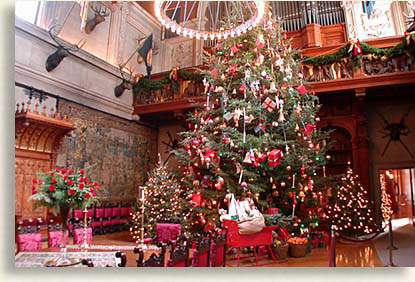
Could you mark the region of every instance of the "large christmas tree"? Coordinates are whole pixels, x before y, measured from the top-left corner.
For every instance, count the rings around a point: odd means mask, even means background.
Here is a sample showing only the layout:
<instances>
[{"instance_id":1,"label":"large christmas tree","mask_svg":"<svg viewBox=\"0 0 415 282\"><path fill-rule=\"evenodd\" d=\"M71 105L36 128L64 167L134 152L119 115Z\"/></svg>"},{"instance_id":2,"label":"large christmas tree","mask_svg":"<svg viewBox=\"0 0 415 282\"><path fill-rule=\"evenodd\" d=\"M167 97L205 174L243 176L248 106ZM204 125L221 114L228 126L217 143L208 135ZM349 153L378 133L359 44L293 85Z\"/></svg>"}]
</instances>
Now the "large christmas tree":
<instances>
[{"instance_id":1,"label":"large christmas tree","mask_svg":"<svg viewBox=\"0 0 415 282\"><path fill-rule=\"evenodd\" d=\"M329 205L327 205L326 218L331 225L332 229L344 235L356 237L369 234L377 231L374 218L374 210L371 203L370 203L367 191L362 186L356 174L355 176L352 169L348 168L346 173L342 175L332 194Z\"/></svg>"},{"instance_id":2,"label":"large christmas tree","mask_svg":"<svg viewBox=\"0 0 415 282\"><path fill-rule=\"evenodd\" d=\"M148 180L142 188L144 191L144 198L137 199L137 204L135 207L132 218L132 226L130 227L130 231L134 239L138 244L141 234L140 232L142 219L142 205L144 200L144 237L155 237L156 233L156 223L164 222L168 222L181 217L182 208L187 205L182 198L182 188L180 184L173 173L163 164L159 154L159 160L156 166L148 175Z\"/></svg>"},{"instance_id":3,"label":"large christmas tree","mask_svg":"<svg viewBox=\"0 0 415 282\"><path fill-rule=\"evenodd\" d=\"M279 207L285 215L296 215L300 224L305 227L316 224L319 218L314 211L319 207L320 200L313 185L313 178L325 160L325 135L316 129L317 113L319 109L318 98L305 87L300 63L295 60L290 44L280 26L273 20L266 16L258 26L239 36L220 41L205 59L210 71L204 71L204 79L206 103L189 115L189 130L183 133L183 147L175 153L185 167L185 176L188 192L188 198L193 205L188 223L191 230L196 230L213 228L219 224L218 208L226 202L225 194L233 193L238 197L252 197L260 209L264 210L268 207Z\"/></svg>"}]
</instances>

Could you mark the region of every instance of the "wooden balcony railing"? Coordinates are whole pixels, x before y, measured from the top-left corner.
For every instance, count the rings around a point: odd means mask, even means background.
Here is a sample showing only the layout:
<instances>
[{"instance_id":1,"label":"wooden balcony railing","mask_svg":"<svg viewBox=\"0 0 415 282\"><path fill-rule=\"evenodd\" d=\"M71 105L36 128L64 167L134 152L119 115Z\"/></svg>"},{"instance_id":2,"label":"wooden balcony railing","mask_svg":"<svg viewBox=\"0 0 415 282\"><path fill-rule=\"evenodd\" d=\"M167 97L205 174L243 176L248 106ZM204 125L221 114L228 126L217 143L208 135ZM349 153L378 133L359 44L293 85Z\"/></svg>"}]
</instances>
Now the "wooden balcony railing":
<instances>
[{"instance_id":1,"label":"wooden balcony railing","mask_svg":"<svg viewBox=\"0 0 415 282\"><path fill-rule=\"evenodd\" d=\"M389 58L370 55L364 55L360 67L356 69L351 66L347 57L333 63L318 66L314 66L307 64L303 64L303 73L309 89L318 93L352 89L365 88L379 86L399 84L415 83L415 62L405 51L402 55ZM204 88L200 80L184 79L179 78L175 83L175 87L171 80L159 89L141 91L140 93L135 93L133 102L135 114L146 114L194 108L195 103L203 102L205 98L203 94ZM371 47L380 48L392 47L402 42L402 37L392 37L366 41ZM306 49L301 53L305 56L315 56L319 54L331 54L346 44L328 47ZM171 72L164 72L151 77L155 80L164 78ZM200 70L207 67L202 67L186 69L187 72L200 72Z\"/></svg>"}]
</instances>

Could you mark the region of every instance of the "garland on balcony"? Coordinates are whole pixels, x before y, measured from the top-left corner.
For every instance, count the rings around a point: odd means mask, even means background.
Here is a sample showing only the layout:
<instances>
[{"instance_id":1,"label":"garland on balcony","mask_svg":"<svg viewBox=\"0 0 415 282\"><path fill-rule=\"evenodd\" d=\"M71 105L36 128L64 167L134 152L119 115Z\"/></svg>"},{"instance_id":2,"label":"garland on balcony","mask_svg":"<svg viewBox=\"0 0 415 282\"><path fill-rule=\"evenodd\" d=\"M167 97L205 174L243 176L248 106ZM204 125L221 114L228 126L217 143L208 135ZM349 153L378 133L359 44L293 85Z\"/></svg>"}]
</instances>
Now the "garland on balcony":
<instances>
[{"instance_id":1,"label":"garland on balcony","mask_svg":"<svg viewBox=\"0 0 415 282\"><path fill-rule=\"evenodd\" d=\"M203 76L201 74L187 71L183 70L178 67L173 67L170 73L157 80L153 80L145 78L140 78L134 86L133 90L135 94L139 94L143 91L148 91L162 89L165 85L169 83L174 91L178 90L179 83L179 79L186 80L191 80L199 83L203 80Z\"/></svg>"},{"instance_id":2,"label":"garland on balcony","mask_svg":"<svg viewBox=\"0 0 415 282\"><path fill-rule=\"evenodd\" d=\"M359 68L362 63L362 57L367 56L370 58L386 60L386 59L396 57L406 53L411 57L412 61L415 61L415 32L405 33L402 42L392 47L383 49L370 46L369 44L357 41L351 41L339 49L334 53L326 55L314 56L304 56L301 62L305 65L310 65L314 67L336 63L346 59L353 68ZM183 70L178 67L173 67L170 73L158 80L153 80L145 78L140 78L134 86L133 90L135 94L139 94L143 91L148 91L161 89L170 82L173 91L177 91L179 86L179 79L186 80L191 80L200 83L203 79L203 75L196 73ZM299 54L294 54L295 59L301 59Z\"/></svg>"},{"instance_id":3,"label":"garland on balcony","mask_svg":"<svg viewBox=\"0 0 415 282\"><path fill-rule=\"evenodd\" d=\"M336 63L346 58L354 68L359 68L362 63L362 56L370 56L376 59L378 58L385 59L396 57L406 53L413 59L415 58L415 32L405 34L402 42L393 47L380 49L369 45L369 44L357 41L351 41L334 53L326 55L314 56L304 56L302 59L302 63L306 65L319 66ZM296 59L300 59L298 56Z\"/></svg>"}]
</instances>

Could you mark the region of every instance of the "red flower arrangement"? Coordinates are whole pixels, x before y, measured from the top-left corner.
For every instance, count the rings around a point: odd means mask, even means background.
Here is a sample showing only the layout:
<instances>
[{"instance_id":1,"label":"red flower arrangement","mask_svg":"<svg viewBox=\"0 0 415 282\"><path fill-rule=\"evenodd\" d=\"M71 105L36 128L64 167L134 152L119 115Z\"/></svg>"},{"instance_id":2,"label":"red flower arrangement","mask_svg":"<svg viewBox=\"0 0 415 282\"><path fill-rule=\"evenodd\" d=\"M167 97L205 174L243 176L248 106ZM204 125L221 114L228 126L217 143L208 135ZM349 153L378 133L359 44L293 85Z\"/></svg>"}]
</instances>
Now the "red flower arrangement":
<instances>
[{"instance_id":1,"label":"red flower arrangement","mask_svg":"<svg viewBox=\"0 0 415 282\"><path fill-rule=\"evenodd\" d=\"M99 186L97 182L88 182L88 187L93 188L90 190L84 189L88 178L85 174L85 170L83 169L75 171L71 169L57 168L53 170L45 173L39 173L37 177L32 180L32 194L29 198L30 200L34 200L34 207L44 206L52 209L55 215L61 213L62 209L71 208L84 208L97 200L96 190L99 190Z\"/></svg>"}]
</instances>

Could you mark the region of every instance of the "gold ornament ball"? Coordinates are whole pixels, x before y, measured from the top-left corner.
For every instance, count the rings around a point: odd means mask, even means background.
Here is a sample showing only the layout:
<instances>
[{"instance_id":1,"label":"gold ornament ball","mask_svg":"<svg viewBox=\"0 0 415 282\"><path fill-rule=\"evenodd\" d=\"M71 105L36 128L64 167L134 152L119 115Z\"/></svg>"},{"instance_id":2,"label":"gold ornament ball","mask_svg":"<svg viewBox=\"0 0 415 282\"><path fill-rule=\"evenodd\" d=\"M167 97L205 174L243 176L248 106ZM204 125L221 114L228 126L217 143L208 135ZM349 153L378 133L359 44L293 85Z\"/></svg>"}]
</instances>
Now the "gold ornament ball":
<instances>
[{"instance_id":1,"label":"gold ornament ball","mask_svg":"<svg viewBox=\"0 0 415 282\"><path fill-rule=\"evenodd\" d=\"M250 183L254 183L254 179L252 178L251 178L247 181Z\"/></svg>"}]
</instances>

